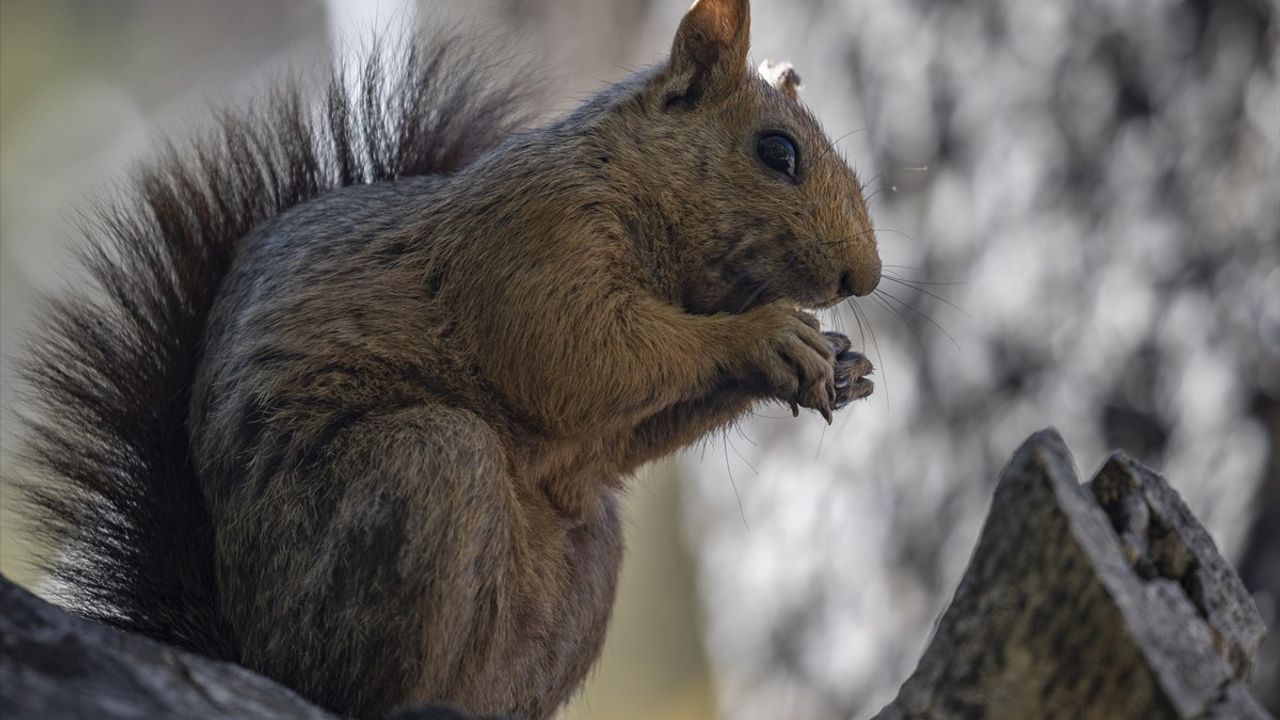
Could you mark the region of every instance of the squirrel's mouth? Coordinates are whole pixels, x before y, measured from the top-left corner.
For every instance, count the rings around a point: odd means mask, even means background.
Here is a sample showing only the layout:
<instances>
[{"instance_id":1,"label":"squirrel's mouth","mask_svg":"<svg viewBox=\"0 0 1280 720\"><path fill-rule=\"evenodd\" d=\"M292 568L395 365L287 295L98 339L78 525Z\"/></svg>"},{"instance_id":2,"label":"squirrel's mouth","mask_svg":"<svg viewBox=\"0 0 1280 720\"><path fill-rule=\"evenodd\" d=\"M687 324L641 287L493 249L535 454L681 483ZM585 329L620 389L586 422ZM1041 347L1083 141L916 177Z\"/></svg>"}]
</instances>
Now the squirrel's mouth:
<instances>
[{"instance_id":1,"label":"squirrel's mouth","mask_svg":"<svg viewBox=\"0 0 1280 720\"><path fill-rule=\"evenodd\" d=\"M847 298L838 294L830 298L810 305L804 305L805 309L816 310L828 309L836 306Z\"/></svg>"},{"instance_id":2,"label":"squirrel's mouth","mask_svg":"<svg viewBox=\"0 0 1280 720\"><path fill-rule=\"evenodd\" d=\"M685 310L694 314L711 314L720 313L743 314L761 306L777 303L783 303L796 308L811 311L827 309L837 305L846 297L837 291L830 294L822 292L807 283L786 282L787 278L769 277L757 280L744 271L733 285L721 288L719 292L705 286L688 288L681 299Z\"/></svg>"},{"instance_id":3,"label":"squirrel's mouth","mask_svg":"<svg viewBox=\"0 0 1280 720\"><path fill-rule=\"evenodd\" d=\"M798 309L808 311L826 310L836 306L846 299L846 298L838 294L836 295L819 299L810 298L802 299L797 299L785 297L778 298L778 301L787 303L794 306Z\"/></svg>"},{"instance_id":4,"label":"squirrel's mouth","mask_svg":"<svg viewBox=\"0 0 1280 720\"><path fill-rule=\"evenodd\" d=\"M735 314L742 314L757 307L777 302L787 304L800 309L812 311L827 309L837 305L845 298L838 294L828 297L801 296L781 290L767 280L754 285L734 303L732 310Z\"/></svg>"}]
</instances>

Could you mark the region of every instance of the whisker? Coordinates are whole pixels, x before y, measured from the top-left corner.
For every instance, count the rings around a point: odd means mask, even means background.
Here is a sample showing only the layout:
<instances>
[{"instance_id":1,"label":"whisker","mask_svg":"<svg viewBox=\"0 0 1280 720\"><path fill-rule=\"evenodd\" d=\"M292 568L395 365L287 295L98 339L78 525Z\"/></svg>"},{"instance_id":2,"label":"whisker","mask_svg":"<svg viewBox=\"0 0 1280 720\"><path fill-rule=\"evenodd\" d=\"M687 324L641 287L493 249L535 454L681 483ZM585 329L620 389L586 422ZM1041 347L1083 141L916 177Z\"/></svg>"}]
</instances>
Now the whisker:
<instances>
[{"instance_id":1,"label":"whisker","mask_svg":"<svg viewBox=\"0 0 1280 720\"><path fill-rule=\"evenodd\" d=\"M860 183L862 189L864 189L870 184L874 182L882 177L892 171L892 169L882 171L869 179Z\"/></svg>"},{"instance_id":2,"label":"whisker","mask_svg":"<svg viewBox=\"0 0 1280 720\"><path fill-rule=\"evenodd\" d=\"M866 347L866 337L861 315L857 312L855 306L854 311L854 316L858 326L860 341L860 349L865 353ZM850 302L851 307L853 307L851 301Z\"/></svg>"},{"instance_id":3,"label":"whisker","mask_svg":"<svg viewBox=\"0 0 1280 720\"><path fill-rule=\"evenodd\" d=\"M875 291L875 295L882 295L896 302L904 308L914 313L928 322L932 325L951 341L958 351L962 351L957 341L939 324L931 317L894 295L879 289Z\"/></svg>"},{"instance_id":4,"label":"whisker","mask_svg":"<svg viewBox=\"0 0 1280 720\"><path fill-rule=\"evenodd\" d=\"M923 285L940 286L965 286L971 284L969 281L927 281L904 278L888 273L882 273L882 277L895 281L913 288Z\"/></svg>"},{"instance_id":5,"label":"whisker","mask_svg":"<svg viewBox=\"0 0 1280 720\"><path fill-rule=\"evenodd\" d=\"M855 134L868 130L870 126L863 126L863 127L852 130L841 135L834 140L831 144L832 146L836 146L843 140Z\"/></svg>"},{"instance_id":6,"label":"whisker","mask_svg":"<svg viewBox=\"0 0 1280 720\"><path fill-rule=\"evenodd\" d=\"M872 344L875 350L877 357L876 369L879 371L881 379L884 381L884 395L886 403L886 413L890 412L890 405L887 373L884 367L883 358L874 329L868 317L864 314L863 310L850 299L846 301L856 314L866 321L866 327L872 339ZM861 321L858 325L862 326Z\"/></svg>"},{"instance_id":7,"label":"whisker","mask_svg":"<svg viewBox=\"0 0 1280 720\"><path fill-rule=\"evenodd\" d=\"M876 228L877 233L889 233L898 235L912 242L919 242L911 235L902 231L890 228Z\"/></svg>"},{"instance_id":8,"label":"whisker","mask_svg":"<svg viewBox=\"0 0 1280 720\"><path fill-rule=\"evenodd\" d=\"M864 127L850 131L838 137L830 143L825 152L821 155L819 159L825 158L829 154L835 150L838 143L850 136L868 129L865 125Z\"/></svg>"},{"instance_id":9,"label":"whisker","mask_svg":"<svg viewBox=\"0 0 1280 720\"><path fill-rule=\"evenodd\" d=\"M939 295L924 288L914 286L898 278L883 275L881 276L905 286L945 304L959 312L969 319L973 319L969 313L951 301Z\"/></svg>"},{"instance_id":10,"label":"whisker","mask_svg":"<svg viewBox=\"0 0 1280 720\"><path fill-rule=\"evenodd\" d=\"M882 186L864 198L864 202L868 204L887 187L892 191L896 193L897 189L896 186L886 186L882 185Z\"/></svg>"},{"instance_id":11,"label":"whisker","mask_svg":"<svg viewBox=\"0 0 1280 720\"><path fill-rule=\"evenodd\" d=\"M912 335L921 349L922 354L927 354L928 350L923 341L919 333L896 308L891 305L877 292L871 296L884 308L900 320Z\"/></svg>"},{"instance_id":12,"label":"whisker","mask_svg":"<svg viewBox=\"0 0 1280 720\"><path fill-rule=\"evenodd\" d=\"M884 176L890 172L905 171L927 172L929 169L929 165L922 165L920 166L899 166L887 169L882 171L866 181L862 182L863 189L869 184Z\"/></svg>"},{"instance_id":13,"label":"whisker","mask_svg":"<svg viewBox=\"0 0 1280 720\"><path fill-rule=\"evenodd\" d=\"M736 485L733 475L728 456L728 450L729 442L728 435L726 432L723 436L725 443L725 458L727 474L736 499L742 521L749 535L751 530L746 517L740 494Z\"/></svg>"},{"instance_id":14,"label":"whisker","mask_svg":"<svg viewBox=\"0 0 1280 720\"><path fill-rule=\"evenodd\" d=\"M839 312L837 306L829 309L830 314L833 319L833 323L837 328L838 332L843 335L848 335L845 321L843 315Z\"/></svg>"},{"instance_id":15,"label":"whisker","mask_svg":"<svg viewBox=\"0 0 1280 720\"><path fill-rule=\"evenodd\" d=\"M758 469L739 451L735 448L737 447L732 444L727 432L725 438L728 446L741 461L745 464L757 475L759 475Z\"/></svg>"}]
</instances>

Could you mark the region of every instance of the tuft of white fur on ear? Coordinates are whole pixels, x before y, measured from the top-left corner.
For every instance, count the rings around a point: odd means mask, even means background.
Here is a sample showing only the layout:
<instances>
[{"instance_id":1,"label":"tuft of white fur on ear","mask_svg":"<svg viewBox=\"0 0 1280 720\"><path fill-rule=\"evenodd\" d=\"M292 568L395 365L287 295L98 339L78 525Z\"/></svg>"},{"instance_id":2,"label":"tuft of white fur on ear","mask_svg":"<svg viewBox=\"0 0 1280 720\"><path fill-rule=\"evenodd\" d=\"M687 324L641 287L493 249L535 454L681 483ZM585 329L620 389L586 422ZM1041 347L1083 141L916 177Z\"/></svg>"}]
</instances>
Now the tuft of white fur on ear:
<instances>
[{"instance_id":1,"label":"tuft of white fur on ear","mask_svg":"<svg viewBox=\"0 0 1280 720\"><path fill-rule=\"evenodd\" d=\"M787 62L777 62L766 60L760 64L758 71L772 86L778 89L793 100L797 98L798 91L801 85L801 80L793 65Z\"/></svg>"}]
</instances>

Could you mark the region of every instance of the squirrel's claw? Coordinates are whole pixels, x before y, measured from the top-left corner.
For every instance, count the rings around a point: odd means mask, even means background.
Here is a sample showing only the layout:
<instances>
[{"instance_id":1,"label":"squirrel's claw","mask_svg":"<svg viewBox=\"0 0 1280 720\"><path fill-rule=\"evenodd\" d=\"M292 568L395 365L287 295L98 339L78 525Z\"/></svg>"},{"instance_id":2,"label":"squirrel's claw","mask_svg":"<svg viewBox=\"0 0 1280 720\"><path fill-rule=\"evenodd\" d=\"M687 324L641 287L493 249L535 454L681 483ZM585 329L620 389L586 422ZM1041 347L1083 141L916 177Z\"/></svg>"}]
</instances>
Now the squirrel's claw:
<instances>
[{"instance_id":1,"label":"squirrel's claw","mask_svg":"<svg viewBox=\"0 0 1280 720\"><path fill-rule=\"evenodd\" d=\"M833 404L836 410L844 408L854 400L866 397L872 393L875 385L867 376L874 372L874 367L866 357L859 353L847 349L837 354L835 363L836 387L836 398Z\"/></svg>"}]
</instances>

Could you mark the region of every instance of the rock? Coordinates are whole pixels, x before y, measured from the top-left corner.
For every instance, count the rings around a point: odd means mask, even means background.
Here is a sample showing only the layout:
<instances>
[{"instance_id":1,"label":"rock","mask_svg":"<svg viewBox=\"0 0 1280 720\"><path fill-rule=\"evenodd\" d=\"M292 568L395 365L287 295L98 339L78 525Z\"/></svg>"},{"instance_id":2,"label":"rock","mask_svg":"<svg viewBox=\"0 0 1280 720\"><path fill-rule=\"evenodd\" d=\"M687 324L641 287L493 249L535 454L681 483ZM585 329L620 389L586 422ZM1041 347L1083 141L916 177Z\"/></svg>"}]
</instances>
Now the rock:
<instances>
[{"instance_id":1,"label":"rock","mask_svg":"<svg viewBox=\"0 0 1280 720\"><path fill-rule=\"evenodd\" d=\"M989 516L964 577L918 667L894 700L875 720L987 718L992 719L1061 718L1111 720L1164 718L1242 720L1270 717L1247 691L1247 678L1264 630L1252 601L1233 569L1218 553L1210 537L1163 478L1122 455L1113 456L1088 486L1079 484L1071 455L1055 431L1039 432L1024 443L1002 473Z\"/></svg>"}]
</instances>

